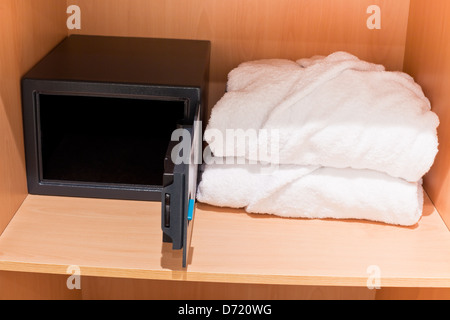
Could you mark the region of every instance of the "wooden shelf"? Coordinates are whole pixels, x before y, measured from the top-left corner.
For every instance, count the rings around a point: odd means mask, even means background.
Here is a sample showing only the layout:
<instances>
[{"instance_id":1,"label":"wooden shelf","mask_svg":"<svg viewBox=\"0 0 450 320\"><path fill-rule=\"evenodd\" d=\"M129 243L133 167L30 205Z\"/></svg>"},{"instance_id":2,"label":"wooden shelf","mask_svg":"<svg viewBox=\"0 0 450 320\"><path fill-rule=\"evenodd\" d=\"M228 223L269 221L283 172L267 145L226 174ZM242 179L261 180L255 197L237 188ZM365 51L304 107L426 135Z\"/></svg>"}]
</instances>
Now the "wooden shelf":
<instances>
[{"instance_id":1,"label":"wooden shelf","mask_svg":"<svg viewBox=\"0 0 450 320\"><path fill-rule=\"evenodd\" d=\"M71 265L80 266L82 275L126 278L180 280L237 283L253 283L340 286L367 286L368 266L376 265L381 272L381 287L450 287L450 232L426 196L424 215L418 226L406 228L368 222L351 221L287 219L270 216L250 215L240 210L218 208L201 204L197 206L189 266L186 270L181 268L181 251L171 251L170 245L161 243L162 235L160 228L160 203L112 200L71 198L29 195L24 202L0 238L0 270L61 274L67 274L67 267Z\"/></svg>"}]
</instances>

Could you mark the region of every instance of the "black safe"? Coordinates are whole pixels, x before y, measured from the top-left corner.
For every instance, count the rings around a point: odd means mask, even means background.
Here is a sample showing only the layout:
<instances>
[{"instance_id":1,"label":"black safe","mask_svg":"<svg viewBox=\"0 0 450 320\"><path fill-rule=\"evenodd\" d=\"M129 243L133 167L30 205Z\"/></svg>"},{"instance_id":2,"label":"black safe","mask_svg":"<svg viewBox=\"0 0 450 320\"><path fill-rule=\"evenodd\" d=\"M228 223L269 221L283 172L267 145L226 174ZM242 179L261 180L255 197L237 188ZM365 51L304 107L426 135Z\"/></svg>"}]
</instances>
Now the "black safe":
<instances>
[{"instance_id":1,"label":"black safe","mask_svg":"<svg viewBox=\"0 0 450 320\"><path fill-rule=\"evenodd\" d=\"M186 156L183 152L189 152L189 158L193 160L195 154L201 151L201 122L207 105L210 47L210 41L169 39L89 36L72 35L64 40L25 75L22 80L22 101L28 190L30 194L152 201L161 201L161 224L164 242L173 242L173 249L184 249L183 265L186 265L187 238L196 192L198 165L194 161L177 161L173 155ZM190 134L172 142L172 133L177 129L183 129ZM177 151L183 139L189 139L190 148Z\"/></svg>"}]
</instances>

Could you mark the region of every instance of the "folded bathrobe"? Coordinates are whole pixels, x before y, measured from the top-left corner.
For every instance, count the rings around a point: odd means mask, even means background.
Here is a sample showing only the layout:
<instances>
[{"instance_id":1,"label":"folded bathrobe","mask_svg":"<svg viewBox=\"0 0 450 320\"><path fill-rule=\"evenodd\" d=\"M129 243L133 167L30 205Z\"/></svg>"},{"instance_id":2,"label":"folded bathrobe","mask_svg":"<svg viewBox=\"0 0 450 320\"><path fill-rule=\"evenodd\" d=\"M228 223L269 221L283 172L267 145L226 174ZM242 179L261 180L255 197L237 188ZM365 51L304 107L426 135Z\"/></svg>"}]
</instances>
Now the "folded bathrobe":
<instances>
[{"instance_id":1,"label":"folded bathrobe","mask_svg":"<svg viewBox=\"0 0 450 320\"><path fill-rule=\"evenodd\" d=\"M250 213L272 214L284 217L309 218L362 219L404 226L416 225L422 215L423 203L423 192L421 182L413 183L371 170L341 169L291 165L281 165L272 171L261 164L243 165L212 164L206 165L198 188L197 197L198 201L224 207L243 208Z\"/></svg>"},{"instance_id":2,"label":"folded bathrobe","mask_svg":"<svg viewBox=\"0 0 450 320\"><path fill-rule=\"evenodd\" d=\"M408 226L416 224L422 215L423 203L422 177L430 168L438 151L437 127L439 122L421 88L409 75L399 72L386 72L383 66L362 61L349 53L338 52L326 57L316 57L295 61L272 59L244 63L229 73L226 93L212 110L205 136L210 151L219 161L211 161L205 165L197 196L198 201L225 207L243 208L252 213L266 213L287 217L316 218L363 219L397 225ZM276 147L267 147L268 139L260 139L261 135L249 134L239 144L234 137L226 139L228 133L233 131L248 132L253 130L270 134L275 131L277 138ZM245 160L248 164L238 164L238 160ZM267 170L266 166L267 162L273 165Z\"/></svg>"},{"instance_id":3,"label":"folded bathrobe","mask_svg":"<svg viewBox=\"0 0 450 320\"><path fill-rule=\"evenodd\" d=\"M227 91L212 110L205 137L213 154L219 157L245 157L252 160L263 161L255 150L260 148L260 140L248 137L248 147L243 151L230 139L222 143L214 132L220 132L225 138L227 130L277 130L279 134L279 148L276 155L268 154L267 158L280 164L315 165L337 168L372 169L416 183L430 169L438 150L436 129L439 123L438 117L431 110L429 101L424 95L420 86L407 74L399 72L386 72L383 66L365 62L348 53L338 52L324 58L303 59L296 62L285 60L264 60L244 63L229 73Z\"/></svg>"}]
</instances>

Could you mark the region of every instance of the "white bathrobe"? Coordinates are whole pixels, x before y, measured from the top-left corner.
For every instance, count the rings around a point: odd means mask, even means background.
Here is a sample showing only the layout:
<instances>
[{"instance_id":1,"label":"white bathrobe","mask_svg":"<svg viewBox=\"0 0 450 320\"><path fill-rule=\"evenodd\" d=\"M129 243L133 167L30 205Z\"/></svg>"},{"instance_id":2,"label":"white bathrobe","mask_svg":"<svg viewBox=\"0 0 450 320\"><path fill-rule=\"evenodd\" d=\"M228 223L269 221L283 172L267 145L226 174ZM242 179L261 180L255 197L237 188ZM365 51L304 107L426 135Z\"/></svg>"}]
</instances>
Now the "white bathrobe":
<instances>
[{"instance_id":1,"label":"white bathrobe","mask_svg":"<svg viewBox=\"0 0 450 320\"><path fill-rule=\"evenodd\" d=\"M423 203L422 177L431 168L438 150L437 128L439 122L420 86L407 74L399 72L386 72L383 66L362 61L348 53L338 52L326 57L316 57L295 61L283 60L263 60L244 63L229 73L227 91L213 109L204 137L215 159L226 158L225 164L206 164L198 189L197 200L219 206L243 208L252 213L267 213L285 217L359 219L383 222L396 225L409 226L416 224L422 215ZM260 134L249 134L238 144L234 138L224 140L229 132L237 131L276 134L277 145L267 148L268 139L262 139ZM268 169L261 163L269 162L273 165ZM237 164L239 160L246 160L248 164Z\"/></svg>"},{"instance_id":2,"label":"white bathrobe","mask_svg":"<svg viewBox=\"0 0 450 320\"><path fill-rule=\"evenodd\" d=\"M279 148L277 156L269 154L268 159L276 159L279 164L315 165L337 168L369 169L384 172L394 177L399 177L411 182L417 182L428 172L438 151L438 143L436 130L439 123L438 117L431 111L430 102L424 95L420 86L408 75L398 72L386 72L382 66L362 61L349 53L337 52L325 58L305 59L295 62L287 60L266 60L244 63L229 73L228 90L212 110L206 131L219 131L226 137L226 131L232 129L277 130L279 134ZM250 139L244 154L232 140L219 143L206 133L205 137L213 154L219 157L243 157L259 161L254 150L261 147L256 139Z\"/></svg>"}]
</instances>

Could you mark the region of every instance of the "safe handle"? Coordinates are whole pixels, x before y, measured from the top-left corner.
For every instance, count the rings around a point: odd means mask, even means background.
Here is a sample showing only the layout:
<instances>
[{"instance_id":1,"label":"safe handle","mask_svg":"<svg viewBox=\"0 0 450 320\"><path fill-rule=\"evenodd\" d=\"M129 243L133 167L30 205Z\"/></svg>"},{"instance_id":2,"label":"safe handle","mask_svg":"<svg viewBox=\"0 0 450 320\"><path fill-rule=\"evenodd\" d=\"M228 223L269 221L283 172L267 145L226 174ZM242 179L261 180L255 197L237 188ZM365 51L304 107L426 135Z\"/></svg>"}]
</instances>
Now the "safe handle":
<instances>
[{"instance_id":1,"label":"safe handle","mask_svg":"<svg viewBox=\"0 0 450 320\"><path fill-rule=\"evenodd\" d=\"M185 177L186 171L185 164L180 164L176 165L172 159L172 152L179 142L175 141L170 141L164 160L164 165L163 186L161 198L161 219L163 235L163 241L172 243L174 250L178 250L183 248L184 222L184 211L186 194Z\"/></svg>"},{"instance_id":2,"label":"safe handle","mask_svg":"<svg viewBox=\"0 0 450 320\"><path fill-rule=\"evenodd\" d=\"M183 132L181 141L170 141L165 157L164 164L163 186L161 197L161 222L163 233L163 241L171 243L174 250L183 249L183 256L182 265L186 268L189 248L192 235L198 174L198 160L200 156L202 141L202 137L201 133L202 129L201 122L199 122L201 109L199 105L193 125L185 125L178 128Z\"/></svg>"}]
</instances>

